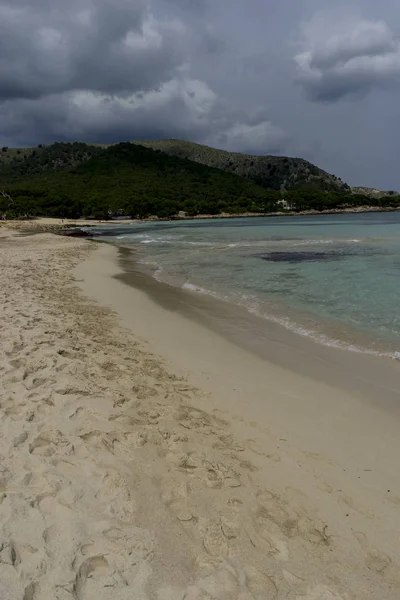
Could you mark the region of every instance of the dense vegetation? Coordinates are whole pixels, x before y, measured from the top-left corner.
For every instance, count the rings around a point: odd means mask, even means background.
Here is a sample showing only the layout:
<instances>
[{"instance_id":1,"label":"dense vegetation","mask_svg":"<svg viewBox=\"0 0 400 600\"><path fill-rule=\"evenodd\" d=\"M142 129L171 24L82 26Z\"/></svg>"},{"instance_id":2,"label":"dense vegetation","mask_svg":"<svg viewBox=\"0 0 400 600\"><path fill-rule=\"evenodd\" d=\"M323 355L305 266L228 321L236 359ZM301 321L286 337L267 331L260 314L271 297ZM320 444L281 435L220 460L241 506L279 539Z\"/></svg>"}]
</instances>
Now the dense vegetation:
<instances>
[{"instance_id":1,"label":"dense vegetation","mask_svg":"<svg viewBox=\"0 0 400 600\"><path fill-rule=\"evenodd\" d=\"M40 145L36 148L28 148L18 149L3 147L0 153L0 184L8 183L34 177L61 170L67 170L73 168L102 153L102 147L90 145L83 143L56 143L49 146Z\"/></svg>"},{"instance_id":2,"label":"dense vegetation","mask_svg":"<svg viewBox=\"0 0 400 600\"><path fill-rule=\"evenodd\" d=\"M182 211L189 215L229 213L261 213L282 210L311 210L338 209L354 206L364 206L371 203L370 199L360 194L352 194L349 188L328 191L314 188L300 188L283 192L275 189L269 190L249 179L189 160L126 142L108 147L94 146L83 144L54 144L50 146L21 150L19 155L17 149L3 149L0 153L0 212L6 212L9 218L21 216L48 216L72 218L108 218L118 215L129 215L142 218L154 215L161 217L172 217ZM399 196L388 195L373 201L374 206L398 206Z\"/></svg>"},{"instance_id":3,"label":"dense vegetation","mask_svg":"<svg viewBox=\"0 0 400 600\"><path fill-rule=\"evenodd\" d=\"M137 143L150 148L160 150L170 155L188 159L208 166L217 168L240 176L250 180L268 189L283 191L295 189L315 189L323 191L331 191L350 192L349 186L333 175L326 172L304 159L276 156L258 156L229 152L190 142L172 139L174 140L141 141Z\"/></svg>"},{"instance_id":4,"label":"dense vegetation","mask_svg":"<svg viewBox=\"0 0 400 600\"><path fill-rule=\"evenodd\" d=\"M111 214L127 214L140 217L155 215L163 217L171 216L182 210L191 215L202 213L216 214L220 212L268 211L274 209L279 194L270 192L251 182L225 172L128 143L122 143L103 150L95 147L89 150L93 156L74 168L65 170L69 162L65 156L69 149L67 144L54 144L36 160L33 155L17 164L7 165L5 173L0 168L0 183L13 200L11 206L7 198L2 198L2 211L8 206L8 212L17 215L21 214L59 216L76 218L80 216L106 218ZM62 166L56 171L53 162L47 158L53 147L56 155L64 155ZM71 144L71 152L75 157L77 148ZM27 178L26 173L36 176Z\"/></svg>"}]
</instances>

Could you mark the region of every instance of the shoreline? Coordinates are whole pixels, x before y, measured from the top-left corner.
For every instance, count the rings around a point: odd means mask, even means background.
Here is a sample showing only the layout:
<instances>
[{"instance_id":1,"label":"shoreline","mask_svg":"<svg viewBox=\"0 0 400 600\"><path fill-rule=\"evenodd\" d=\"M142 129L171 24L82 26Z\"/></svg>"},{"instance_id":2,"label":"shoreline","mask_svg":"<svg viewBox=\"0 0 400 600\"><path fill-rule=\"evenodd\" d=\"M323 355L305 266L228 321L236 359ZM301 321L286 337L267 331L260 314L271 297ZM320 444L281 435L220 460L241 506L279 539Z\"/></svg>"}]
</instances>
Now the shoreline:
<instances>
[{"instance_id":1,"label":"shoreline","mask_svg":"<svg viewBox=\"0 0 400 600\"><path fill-rule=\"evenodd\" d=\"M340 359L341 351L312 354L310 347L270 329L267 347L272 359L256 354L233 339L238 335L222 322L215 303L207 326L203 304L134 272L129 286L115 246L51 235L21 236L0 229L3 286L0 291L4 344L0 349L2 438L0 444L2 459L0 501L0 596L11 598L102 600L182 600L377 600L398 600L400 593L400 560L398 552L400 485L397 460L400 451L398 387L390 388L393 363ZM368 368L356 377L358 361Z\"/></svg>"},{"instance_id":2,"label":"shoreline","mask_svg":"<svg viewBox=\"0 0 400 600\"><path fill-rule=\"evenodd\" d=\"M143 293L153 305L158 306L162 312L154 315L160 322L160 314L176 315L223 339L258 359L307 377L319 379L321 383L340 387L351 393L356 389L354 381L361 382L359 394L373 402L382 396L389 401L388 405L400 410L400 362L393 357L370 352L354 351L348 348L325 344L311 336L302 335L280 323L249 312L245 307L214 297L161 282L143 269L141 264L136 262L132 249L119 245L95 240L100 247L97 252L107 263L114 262L109 271L101 274L116 283L122 283L124 287L118 286L119 293L126 297L119 303L110 297L111 304L123 312L126 319L130 322L130 307L125 305L130 292ZM173 358L175 362L185 362L183 354ZM173 327L170 325L166 340L173 336ZM163 355L171 354L167 343L164 349ZM380 389L383 380L389 390ZM348 361L351 361L352 367L348 374ZM93 278L92 284L96 286L99 282ZM143 339L147 339L145 326ZM337 372L342 373L342 378L338 377ZM135 322L140 329L142 324ZM315 364L319 367L316 373Z\"/></svg>"},{"instance_id":3,"label":"shoreline","mask_svg":"<svg viewBox=\"0 0 400 600\"><path fill-rule=\"evenodd\" d=\"M292 308L288 319L288 308L282 310L281 306L273 312L262 313L257 310L252 310L244 303L236 302L207 288L199 287L187 281L184 285L176 285L176 278L172 275L167 273L162 279L159 275L159 270L164 271L162 267L158 266L151 269L147 263L137 262L136 257L137 248L133 246L114 241L108 242L100 238L92 240L99 243L109 243L117 248L121 255L120 262L126 273L132 270L155 280L162 285L174 288L192 296L201 296L204 300L204 309L208 302L220 303L220 312L230 307L231 312L234 306L238 312L237 317L242 321L244 313L247 317L247 327L254 330L266 328L268 333L268 323L279 330L283 329L291 333L308 339L314 343L347 352L358 353L384 359L400 361L400 352L393 345L393 340L376 340L372 334L366 334L354 329L348 334L349 327L342 323L333 323L298 310L294 318ZM157 295L153 292L153 298L157 302ZM258 322L258 328L254 324ZM136 282L140 284L140 279Z\"/></svg>"},{"instance_id":4,"label":"shoreline","mask_svg":"<svg viewBox=\"0 0 400 600\"><path fill-rule=\"evenodd\" d=\"M139 219L135 218L129 219L92 220L84 219L64 219L64 223L60 223L60 218L44 217L39 217L31 219L16 219L4 222L0 222L0 229L2 227L19 230L19 229L34 230L38 233L47 231L66 232L74 228L89 227L95 227L101 225L119 226L137 223L157 222L226 219L244 218L310 216L337 214L355 214L389 212L400 212L400 206L394 207L364 206L350 208L321 210L292 211L283 211L264 213L240 213L236 214L222 213L217 215L205 214L201 214L192 216L154 217ZM70 234L72 237L73 233L71 230Z\"/></svg>"}]
</instances>

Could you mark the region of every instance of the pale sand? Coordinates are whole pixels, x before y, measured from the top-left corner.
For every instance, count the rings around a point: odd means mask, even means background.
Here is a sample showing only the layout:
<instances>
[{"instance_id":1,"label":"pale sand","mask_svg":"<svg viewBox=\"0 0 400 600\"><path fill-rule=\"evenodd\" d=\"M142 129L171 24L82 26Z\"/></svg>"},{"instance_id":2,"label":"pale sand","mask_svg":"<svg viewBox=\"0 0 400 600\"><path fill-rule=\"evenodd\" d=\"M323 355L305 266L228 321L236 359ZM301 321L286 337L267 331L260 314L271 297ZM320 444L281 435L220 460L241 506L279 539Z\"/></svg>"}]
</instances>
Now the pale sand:
<instances>
[{"instance_id":1,"label":"pale sand","mask_svg":"<svg viewBox=\"0 0 400 600\"><path fill-rule=\"evenodd\" d=\"M400 520L399 419L393 396L386 405L383 385L381 405L363 397L361 385L351 392L346 384L335 387L255 355L197 321L153 302L147 292L127 286L119 275L116 248L47 234L22 238L0 228L1 278L0 417L0 598L15 600L287 600L397 600L400 596L399 543ZM353 356L347 367L351 374Z\"/></svg>"}]
</instances>

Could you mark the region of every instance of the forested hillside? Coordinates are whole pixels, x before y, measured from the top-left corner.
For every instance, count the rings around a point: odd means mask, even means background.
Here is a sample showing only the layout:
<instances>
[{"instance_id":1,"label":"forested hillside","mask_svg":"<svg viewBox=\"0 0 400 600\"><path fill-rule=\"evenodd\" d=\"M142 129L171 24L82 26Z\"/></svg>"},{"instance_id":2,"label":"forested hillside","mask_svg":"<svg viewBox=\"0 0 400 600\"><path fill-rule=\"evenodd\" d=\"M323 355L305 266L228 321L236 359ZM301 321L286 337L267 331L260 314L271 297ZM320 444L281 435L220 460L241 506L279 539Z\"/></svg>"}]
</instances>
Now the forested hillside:
<instances>
[{"instance_id":1,"label":"forested hillside","mask_svg":"<svg viewBox=\"0 0 400 600\"><path fill-rule=\"evenodd\" d=\"M312 189L331 192L350 192L350 187L334 175L328 173L304 159L280 156L262 155L251 155L234 152L230 152L191 142L174 139L170 140L145 141L135 142L146 147L160 150L170 155L188 159L212 167L218 168L227 172L235 174L250 180L267 189L282 191L301 189Z\"/></svg>"},{"instance_id":2,"label":"forested hillside","mask_svg":"<svg viewBox=\"0 0 400 600\"><path fill-rule=\"evenodd\" d=\"M188 215L228 213L232 214L335 209L369 205L389 207L399 206L399 195L392 194L371 200L367 195L352 193L349 187L330 190L303 187L287 190L267 189L252 179L136 144L127 142L108 146L59 143L34 149L3 149L0 153L0 211L9 218L27 216L49 216L71 218L111 218L122 214L140 218L155 216L164 218L177 216L181 211Z\"/></svg>"},{"instance_id":3,"label":"forested hillside","mask_svg":"<svg viewBox=\"0 0 400 600\"><path fill-rule=\"evenodd\" d=\"M54 161L48 161L46 152L40 155L36 167L25 162L36 162L31 158L18 164L6 165L4 171L0 171L0 182L13 201L8 211L14 214L61 216L76 218L80 216L104 218L112 214L124 213L139 217L152 215L171 216L182 210L190 214L206 213L215 214L222 212L264 211L273 210L279 197L278 193L270 192L251 182L231 174L129 143L123 143L111 146L104 150L88 147L93 156L74 168L68 168L68 163L74 160L77 148L71 145L72 158L68 158L63 153L59 169L54 167ZM2 211L6 209L7 199L3 197ZM61 145L55 145L58 152Z\"/></svg>"}]
</instances>

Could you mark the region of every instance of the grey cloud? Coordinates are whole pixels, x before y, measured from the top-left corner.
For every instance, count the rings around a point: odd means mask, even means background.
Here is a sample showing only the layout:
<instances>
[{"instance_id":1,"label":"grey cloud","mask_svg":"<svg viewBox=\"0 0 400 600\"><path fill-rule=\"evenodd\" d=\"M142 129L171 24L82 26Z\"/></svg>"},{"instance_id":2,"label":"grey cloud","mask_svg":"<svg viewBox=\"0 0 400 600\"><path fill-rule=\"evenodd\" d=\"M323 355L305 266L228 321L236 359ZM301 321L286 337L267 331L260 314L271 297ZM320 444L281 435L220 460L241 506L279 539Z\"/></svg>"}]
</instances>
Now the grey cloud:
<instances>
[{"instance_id":1,"label":"grey cloud","mask_svg":"<svg viewBox=\"0 0 400 600\"><path fill-rule=\"evenodd\" d=\"M383 55L390 53L396 53L398 44L386 23L381 21L375 22L362 21L354 25L347 33L339 33L325 39L324 43L317 44L314 50L310 66L313 67L323 69L331 68L338 64L344 64L353 59L360 57L365 57L372 58L376 56Z\"/></svg>"},{"instance_id":2,"label":"grey cloud","mask_svg":"<svg viewBox=\"0 0 400 600\"><path fill-rule=\"evenodd\" d=\"M27 2L15 8L0 2L0 51L2 59L0 65L0 98L39 98L51 93L87 89L111 92L146 89L156 86L172 77L185 61L186 28L179 20L157 21L143 2L100 0L93 4L87 0L73 8L68 3L54 2L60 12L52 10L41 10Z\"/></svg>"},{"instance_id":3,"label":"grey cloud","mask_svg":"<svg viewBox=\"0 0 400 600\"><path fill-rule=\"evenodd\" d=\"M178 137L211 143L238 150L253 148L260 151L276 149L285 135L265 116L256 122L251 114L224 98L223 91L215 92L204 78L193 75L194 64L207 64L208 57L219 54L224 50L224 42L206 12L209 0L200 0L193 14L193 5L186 0L155 0L150 6L143 0L72 0L72 4L54 0L40 0L33 7L29 0L18 0L17 5L8 0L0 0L0 49L3 59L0 64L0 113L3 143L10 141L22 145L55 140L87 140L95 142L154 137ZM191 13L186 20L181 17L183 13Z\"/></svg>"},{"instance_id":4,"label":"grey cloud","mask_svg":"<svg viewBox=\"0 0 400 600\"><path fill-rule=\"evenodd\" d=\"M54 94L40 100L28 99L3 103L0 107L0 119L4 123L3 134L6 140L14 139L18 143L33 144L39 139L43 142L54 140L84 140L94 142L112 142L120 140L171 138L191 139L232 150L271 153L283 148L287 136L277 127L268 121L266 115L259 113L248 115L243 111L227 109L225 102L215 94L207 84L198 80L183 78L163 84L159 89L123 96L112 96L96 92L72 92L61 95ZM16 115L23 115L23 122Z\"/></svg>"},{"instance_id":5,"label":"grey cloud","mask_svg":"<svg viewBox=\"0 0 400 600\"><path fill-rule=\"evenodd\" d=\"M400 10L397 0L387 0L381 5L372 0L324 0L289 0L279 3L267 0L4 0L0 0L0 145L21 146L64 140L103 142L170 137L182 138L238 151L302 156L353 184L400 189L397 160L400 144L394 124L398 115L399 44ZM356 96L357 102L337 101ZM297 77L292 66L296 55Z\"/></svg>"},{"instance_id":6,"label":"grey cloud","mask_svg":"<svg viewBox=\"0 0 400 600\"><path fill-rule=\"evenodd\" d=\"M240 147L240 151L249 154L276 154L283 153L287 148L290 141L290 137L282 129L271 122L268 112L264 109L260 109L250 112L236 111L235 114L225 115L224 124L214 128L214 131L209 134L209 143L214 146L223 148L230 151L236 151Z\"/></svg>"},{"instance_id":7,"label":"grey cloud","mask_svg":"<svg viewBox=\"0 0 400 600\"><path fill-rule=\"evenodd\" d=\"M319 18L305 27L304 51L296 55L295 59L297 66L297 80L307 91L311 99L318 101L335 101L345 96L365 94L375 87L383 87L400 81L400 42L385 22L361 20L357 22L329 24Z\"/></svg>"},{"instance_id":8,"label":"grey cloud","mask_svg":"<svg viewBox=\"0 0 400 600\"><path fill-rule=\"evenodd\" d=\"M166 0L166 3L184 10L202 14L204 14L209 4L209 0Z\"/></svg>"}]
</instances>

